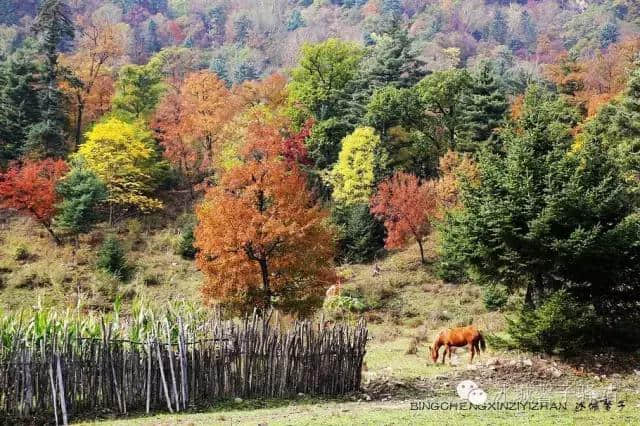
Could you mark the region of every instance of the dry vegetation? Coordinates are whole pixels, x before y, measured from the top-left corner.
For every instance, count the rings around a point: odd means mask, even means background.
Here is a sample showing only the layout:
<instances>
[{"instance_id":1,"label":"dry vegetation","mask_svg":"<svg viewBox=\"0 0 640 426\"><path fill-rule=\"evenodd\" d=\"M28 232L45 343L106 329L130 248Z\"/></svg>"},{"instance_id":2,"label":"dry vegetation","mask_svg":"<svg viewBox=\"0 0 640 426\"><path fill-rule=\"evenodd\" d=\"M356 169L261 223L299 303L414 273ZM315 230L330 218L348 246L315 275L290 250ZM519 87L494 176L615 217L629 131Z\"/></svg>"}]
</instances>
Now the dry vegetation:
<instances>
[{"instance_id":1,"label":"dry vegetation","mask_svg":"<svg viewBox=\"0 0 640 426\"><path fill-rule=\"evenodd\" d=\"M160 305L171 300L198 300L201 275L192 262L175 254L175 246L179 236L179 227L170 226L154 230L153 217L144 222L133 219L124 222L111 230L102 227L81 238L77 246L72 242L60 247L56 246L45 231L39 231L36 224L26 218L7 218L0 229L0 308L14 311L35 306L91 310L109 310L118 296L124 303L125 311L134 297L143 297L154 305ZM130 280L122 281L97 270L95 266L97 250L108 233L115 233L124 243L128 261L133 268Z\"/></svg>"}]
</instances>

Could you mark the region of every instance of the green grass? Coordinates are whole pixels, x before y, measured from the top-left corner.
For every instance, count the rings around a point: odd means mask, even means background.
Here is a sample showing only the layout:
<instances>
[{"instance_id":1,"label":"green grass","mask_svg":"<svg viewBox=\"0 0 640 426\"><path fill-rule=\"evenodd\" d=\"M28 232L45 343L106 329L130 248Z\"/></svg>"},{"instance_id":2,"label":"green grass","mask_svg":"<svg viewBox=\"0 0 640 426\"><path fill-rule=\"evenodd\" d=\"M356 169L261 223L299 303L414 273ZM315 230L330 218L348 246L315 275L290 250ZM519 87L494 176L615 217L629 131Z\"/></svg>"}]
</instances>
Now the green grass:
<instances>
[{"instance_id":1,"label":"green grass","mask_svg":"<svg viewBox=\"0 0 640 426\"><path fill-rule=\"evenodd\" d=\"M254 425L258 424L279 425L434 425L511 425L518 423L525 425L626 425L634 424L640 416L640 409L628 406L621 410L614 408L609 411L574 411L575 403L571 401L567 403L567 410L526 410L518 411L496 410L481 411L475 410L411 410L411 403L416 400L380 402L330 402L315 400L308 400L301 402L292 402L274 407L262 408L255 408L245 405L242 409L235 408L230 404L217 407L209 412L197 413L167 414L121 420L106 420L111 425L174 425L178 424L193 425ZM87 425L93 423L81 423Z\"/></svg>"}]
</instances>

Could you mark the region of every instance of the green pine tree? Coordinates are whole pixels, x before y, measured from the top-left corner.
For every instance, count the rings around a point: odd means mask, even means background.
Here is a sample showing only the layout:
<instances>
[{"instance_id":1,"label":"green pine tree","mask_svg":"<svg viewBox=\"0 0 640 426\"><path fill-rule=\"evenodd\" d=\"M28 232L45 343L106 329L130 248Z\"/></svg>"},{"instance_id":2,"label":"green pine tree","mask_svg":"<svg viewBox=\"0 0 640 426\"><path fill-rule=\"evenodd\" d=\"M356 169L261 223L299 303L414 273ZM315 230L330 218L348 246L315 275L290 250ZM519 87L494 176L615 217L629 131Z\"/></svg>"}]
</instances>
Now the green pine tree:
<instances>
[{"instance_id":1,"label":"green pine tree","mask_svg":"<svg viewBox=\"0 0 640 426\"><path fill-rule=\"evenodd\" d=\"M608 147L610 154L616 161L624 178L636 186L636 192L640 193L640 67L632 73L626 90L621 99L602 108L595 119L588 123L589 135L597 138Z\"/></svg>"},{"instance_id":2,"label":"green pine tree","mask_svg":"<svg viewBox=\"0 0 640 426\"><path fill-rule=\"evenodd\" d=\"M353 262L359 263L371 261L384 250L385 229L383 224L371 215L368 204L344 205L340 204L333 207L332 214L332 219L339 226L338 251L337 257L340 261L348 263Z\"/></svg>"},{"instance_id":3,"label":"green pine tree","mask_svg":"<svg viewBox=\"0 0 640 426\"><path fill-rule=\"evenodd\" d=\"M33 31L37 34L41 52L44 56L43 73L43 88L40 94L41 121L30 128L28 136L28 148L47 156L61 156L66 152L65 140L65 134L68 127L68 120L66 112L67 103L65 97L58 84L64 73L58 63L59 52L60 46L74 38L74 29L69 8L63 0L45 0L41 6L33 26Z\"/></svg>"},{"instance_id":4,"label":"green pine tree","mask_svg":"<svg viewBox=\"0 0 640 426\"><path fill-rule=\"evenodd\" d=\"M236 68L233 74L233 80L235 84L240 84L245 81L251 80L255 80L259 78L259 74L256 68L252 62L248 61L244 61Z\"/></svg>"},{"instance_id":5,"label":"green pine tree","mask_svg":"<svg viewBox=\"0 0 640 426\"><path fill-rule=\"evenodd\" d=\"M494 146L497 138L496 130L504 124L506 113L509 107L505 92L494 70L492 63L484 62L473 76L470 86L463 101L464 105L464 111L462 115L462 136L456 146L459 151L476 151L484 141Z\"/></svg>"},{"instance_id":6,"label":"green pine tree","mask_svg":"<svg viewBox=\"0 0 640 426\"><path fill-rule=\"evenodd\" d=\"M178 243L177 252L179 255L186 259L194 259L197 252L196 248L194 246L195 241L194 228L194 224L191 223L184 226L182 230L180 239Z\"/></svg>"},{"instance_id":7,"label":"green pine tree","mask_svg":"<svg viewBox=\"0 0 640 426\"><path fill-rule=\"evenodd\" d=\"M466 185L463 190L464 210L448 216L442 233L441 256L448 261L455 260L482 282L498 282L511 287L525 286L527 290L526 303L528 307L539 306L548 295L559 289L566 289L578 302L593 305L599 316L614 322L628 314L637 315L637 304L640 300L640 218L637 214L637 203L631 194L631 188L621 178L605 144L598 138L587 137L578 145L570 132L580 115L562 99L534 85L526 94L522 116L504 134L504 154L481 153L478 166L482 180L481 185Z\"/></svg>"},{"instance_id":8,"label":"green pine tree","mask_svg":"<svg viewBox=\"0 0 640 426\"><path fill-rule=\"evenodd\" d=\"M287 31L294 31L299 28L304 26L305 24L304 20L299 10L295 9L291 14L287 22Z\"/></svg>"},{"instance_id":9,"label":"green pine tree","mask_svg":"<svg viewBox=\"0 0 640 426\"><path fill-rule=\"evenodd\" d=\"M160 51L162 47L160 41L158 37L157 30L158 27L154 20L150 19L147 28L147 33L145 37L145 49L147 53L152 55Z\"/></svg>"},{"instance_id":10,"label":"green pine tree","mask_svg":"<svg viewBox=\"0 0 640 426\"><path fill-rule=\"evenodd\" d=\"M520 32L523 42L528 49L534 49L537 38L537 28L536 24L531 15L527 10L524 10L521 15L520 20Z\"/></svg>"},{"instance_id":11,"label":"green pine tree","mask_svg":"<svg viewBox=\"0 0 640 426\"><path fill-rule=\"evenodd\" d=\"M230 80L229 75L227 63L227 59L222 55L218 55L212 59L210 66L211 71L213 71L219 78L225 82L228 87L231 87L232 83L231 78Z\"/></svg>"},{"instance_id":12,"label":"green pine tree","mask_svg":"<svg viewBox=\"0 0 640 426\"><path fill-rule=\"evenodd\" d=\"M97 267L101 270L120 278L125 278L128 272L128 268L124 250L119 240L114 236L110 236L103 243L98 253L97 263Z\"/></svg>"},{"instance_id":13,"label":"green pine tree","mask_svg":"<svg viewBox=\"0 0 640 426\"><path fill-rule=\"evenodd\" d=\"M89 232L99 218L97 206L107 198L107 189L104 183L90 170L85 167L80 160L73 167L69 173L62 179L58 185L57 190L63 201L57 205L58 214L55 219L56 226L66 230L75 235L82 233Z\"/></svg>"},{"instance_id":14,"label":"green pine tree","mask_svg":"<svg viewBox=\"0 0 640 426\"><path fill-rule=\"evenodd\" d=\"M39 82L37 65L34 61L32 52L27 46L17 51L4 62L0 66L0 164L17 158L26 151L25 143L30 128L41 121L40 100L40 95L37 87Z\"/></svg>"},{"instance_id":15,"label":"green pine tree","mask_svg":"<svg viewBox=\"0 0 640 426\"><path fill-rule=\"evenodd\" d=\"M505 17L501 10L497 9L491 22L489 26L489 35L497 42L503 45L506 41L508 30L508 25Z\"/></svg>"},{"instance_id":16,"label":"green pine tree","mask_svg":"<svg viewBox=\"0 0 640 426\"><path fill-rule=\"evenodd\" d=\"M339 103L340 116L344 118L353 129L361 123L366 111L365 108L374 92L378 89L388 86L400 88L408 88L414 86L426 73L424 62L420 60L414 47L414 40L409 36L408 32L399 19L393 19L388 28L374 37L375 43L369 47L361 66L358 74L345 88Z\"/></svg>"},{"instance_id":17,"label":"green pine tree","mask_svg":"<svg viewBox=\"0 0 640 426\"><path fill-rule=\"evenodd\" d=\"M604 49L618 40L620 33L618 26L614 18L613 18L603 26L600 31L599 38L600 43L600 47Z\"/></svg>"}]
</instances>

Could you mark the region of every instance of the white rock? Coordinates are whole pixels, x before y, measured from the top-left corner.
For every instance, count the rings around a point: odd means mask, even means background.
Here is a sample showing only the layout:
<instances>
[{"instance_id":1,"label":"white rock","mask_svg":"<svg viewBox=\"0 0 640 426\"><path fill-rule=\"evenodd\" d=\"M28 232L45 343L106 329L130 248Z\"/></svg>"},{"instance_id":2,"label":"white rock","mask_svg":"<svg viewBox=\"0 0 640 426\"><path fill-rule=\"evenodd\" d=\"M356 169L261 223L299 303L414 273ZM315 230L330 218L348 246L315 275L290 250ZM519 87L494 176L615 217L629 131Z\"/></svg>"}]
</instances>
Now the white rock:
<instances>
[{"instance_id":1,"label":"white rock","mask_svg":"<svg viewBox=\"0 0 640 426\"><path fill-rule=\"evenodd\" d=\"M562 376L563 375L562 371L556 368L553 368L551 371L551 373L554 378L558 378Z\"/></svg>"},{"instance_id":2,"label":"white rock","mask_svg":"<svg viewBox=\"0 0 640 426\"><path fill-rule=\"evenodd\" d=\"M243 402L243 399L238 397L237 396L234 400L235 403L239 404Z\"/></svg>"},{"instance_id":3,"label":"white rock","mask_svg":"<svg viewBox=\"0 0 640 426\"><path fill-rule=\"evenodd\" d=\"M525 366L529 367L533 366L533 364L532 360L528 359L524 359L522 362Z\"/></svg>"}]
</instances>

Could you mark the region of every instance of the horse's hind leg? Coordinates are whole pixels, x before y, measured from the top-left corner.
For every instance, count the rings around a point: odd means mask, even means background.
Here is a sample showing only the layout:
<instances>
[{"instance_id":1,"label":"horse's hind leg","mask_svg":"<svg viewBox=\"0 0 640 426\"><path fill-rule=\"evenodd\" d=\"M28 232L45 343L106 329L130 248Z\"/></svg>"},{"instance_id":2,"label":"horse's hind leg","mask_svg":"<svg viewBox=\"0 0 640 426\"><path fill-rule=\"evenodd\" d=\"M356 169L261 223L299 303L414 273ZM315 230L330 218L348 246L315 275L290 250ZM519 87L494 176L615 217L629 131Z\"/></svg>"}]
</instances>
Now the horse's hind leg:
<instances>
[{"instance_id":1,"label":"horse's hind leg","mask_svg":"<svg viewBox=\"0 0 640 426\"><path fill-rule=\"evenodd\" d=\"M470 362L472 365L475 352L475 348L473 343L470 343L469 346L470 358Z\"/></svg>"},{"instance_id":2,"label":"horse's hind leg","mask_svg":"<svg viewBox=\"0 0 640 426\"><path fill-rule=\"evenodd\" d=\"M475 351L478 357L479 359L480 357L480 353L481 353L479 345L479 341L475 341L474 343Z\"/></svg>"}]
</instances>

